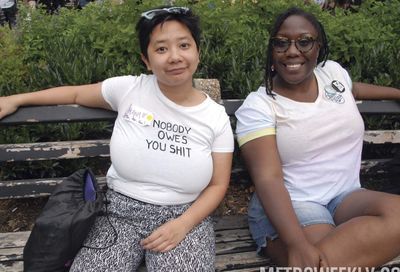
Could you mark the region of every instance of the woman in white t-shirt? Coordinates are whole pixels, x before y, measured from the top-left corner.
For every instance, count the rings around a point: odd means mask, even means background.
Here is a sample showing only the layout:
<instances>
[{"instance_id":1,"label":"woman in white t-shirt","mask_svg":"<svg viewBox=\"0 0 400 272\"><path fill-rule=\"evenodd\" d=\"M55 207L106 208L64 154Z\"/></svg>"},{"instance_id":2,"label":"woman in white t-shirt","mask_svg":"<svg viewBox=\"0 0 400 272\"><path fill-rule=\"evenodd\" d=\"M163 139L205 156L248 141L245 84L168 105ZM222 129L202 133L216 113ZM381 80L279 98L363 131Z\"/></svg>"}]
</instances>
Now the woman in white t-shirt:
<instances>
[{"instance_id":1,"label":"woman in white t-shirt","mask_svg":"<svg viewBox=\"0 0 400 272\"><path fill-rule=\"evenodd\" d=\"M229 120L224 108L215 102L205 93L192 87L192 79L199 63L199 50L200 38L199 19L187 7L163 7L143 12L137 26L142 60L152 75L114 77L99 83L80 86L68 86L6 97L0 97L0 119L24 105L77 104L114 110L118 112L110 144L111 166L107 174L108 193L107 217L98 217L83 247L75 258L70 271L136 271L144 257L148 271L214 271L215 245L212 220L208 217L223 198L229 183L233 146L233 136Z\"/></svg>"},{"instance_id":2,"label":"woman in white t-shirt","mask_svg":"<svg viewBox=\"0 0 400 272\"><path fill-rule=\"evenodd\" d=\"M400 89L353 82L346 71L336 62L327 60L329 50L323 27L313 15L297 8L290 8L278 17L272 29L268 46L265 85L249 95L237 112L237 135L239 144L256 189L249 206L249 224L251 233L257 244L259 252L266 253L280 265L294 267L347 267L351 266L366 267L381 265L400 254L400 196L360 188L359 175L364 126L354 99L400 99Z\"/></svg>"}]
</instances>

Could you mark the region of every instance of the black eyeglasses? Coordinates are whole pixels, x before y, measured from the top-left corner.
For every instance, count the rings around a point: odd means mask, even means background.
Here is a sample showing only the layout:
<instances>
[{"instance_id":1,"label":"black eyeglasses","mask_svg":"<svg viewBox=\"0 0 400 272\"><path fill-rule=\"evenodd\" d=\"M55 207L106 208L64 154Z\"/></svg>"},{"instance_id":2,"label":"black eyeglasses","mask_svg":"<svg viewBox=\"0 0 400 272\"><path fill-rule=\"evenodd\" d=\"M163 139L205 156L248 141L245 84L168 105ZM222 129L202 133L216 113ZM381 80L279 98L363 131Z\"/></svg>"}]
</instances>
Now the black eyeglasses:
<instances>
[{"instance_id":1,"label":"black eyeglasses","mask_svg":"<svg viewBox=\"0 0 400 272\"><path fill-rule=\"evenodd\" d=\"M186 14L190 9L187 7L169 7L167 8L153 9L142 13L141 16L149 20L153 19L154 17L158 15L167 13L172 14Z\"/></svg>"},{"instance_id":2,"label":"black eyeglasses","mask_svg":"<svg viewBox=\"0 0 400 272\"><path fill-rule=\"evenodd\" d=\"M302 53L306 53L310 51L313 47L317 39L312 37L301 37L295 40L291 40L287 38L281 37L275 37L271 39L273 49L277 52L279 53L283 53L287 51L292 43L294 43L296 48Z\"/></svg>"}]
</instances>

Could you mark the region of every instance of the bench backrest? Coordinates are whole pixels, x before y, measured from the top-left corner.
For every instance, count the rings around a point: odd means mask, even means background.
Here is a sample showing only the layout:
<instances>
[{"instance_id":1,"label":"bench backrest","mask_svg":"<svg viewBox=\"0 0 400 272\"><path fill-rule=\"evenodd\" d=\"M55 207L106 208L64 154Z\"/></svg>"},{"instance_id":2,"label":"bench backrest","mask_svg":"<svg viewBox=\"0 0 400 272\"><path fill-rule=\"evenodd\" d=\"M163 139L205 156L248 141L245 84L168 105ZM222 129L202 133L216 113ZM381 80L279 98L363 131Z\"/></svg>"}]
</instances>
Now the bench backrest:
<instances>
[{"instance_id":1,"label":"bench backrest","mask_svg":"<svg viewBox=\"0 0 400 272\"><path fill-rule=\"evenodd\" d=\"M59 160L95 157L109 157L109 139L97 139L95 140L63 141L18 144L10 143L0 145L0 165L21 161ZM116 117L116 112L105 110L82 107L77 105L61 105L59 106L41 106L23 107L12 115L0 120L0 129L6 129L11 126L27 125L49 123L64 123L114 121ZM63 178L43 178L33 177L32 179L0 181L0 199L45 196L50 194L56 184L60 182ZM205 91L215 100L224 106L229 115L233 116L238 107L242 104L243 100L239 99L227 99L221 100L219 82L214 79L195 79L195 86ZM400 104L392 101L364 101L358 103L358 108L363 115L378 114L394 114L400 117ZM400 144L400 130L375 130L373 131L365 131L364 143L374 145L387 143ZM363 161L362 173L367 179L371 169L381 169L380 175L386 179L390 171L379 166L387 163L387 159L373 159ZM235 164L232 179L248 179L242 166ZM99 177L99 183L105 182L104 177ZM375 171L372 178L377 178Z\"/></svg>"}]
</instances>

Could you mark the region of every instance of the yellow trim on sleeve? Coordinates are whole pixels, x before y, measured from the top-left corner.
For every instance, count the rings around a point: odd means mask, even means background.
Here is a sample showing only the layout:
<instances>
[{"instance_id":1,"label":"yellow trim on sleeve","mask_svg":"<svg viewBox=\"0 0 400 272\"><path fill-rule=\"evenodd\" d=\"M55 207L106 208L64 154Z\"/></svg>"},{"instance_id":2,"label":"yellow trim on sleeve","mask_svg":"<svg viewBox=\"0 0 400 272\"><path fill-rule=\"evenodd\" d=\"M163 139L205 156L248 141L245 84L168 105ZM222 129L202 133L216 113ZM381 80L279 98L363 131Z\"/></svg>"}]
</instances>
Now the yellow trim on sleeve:
<instances>
[{"instance_id":1,"label":"yellow trim on sleeve","mask_svg":"<svg viewBox=\"0 0 400 272\"><path fill-rule=\"evenodd\" d=\"M260 130L252 132L240 138L238 138L238 142L239 146L240 147L246 143L250 141L263 136L274 135L276 134L276 132L275 128L265 128Z\"/></svg>"}]
</instances>

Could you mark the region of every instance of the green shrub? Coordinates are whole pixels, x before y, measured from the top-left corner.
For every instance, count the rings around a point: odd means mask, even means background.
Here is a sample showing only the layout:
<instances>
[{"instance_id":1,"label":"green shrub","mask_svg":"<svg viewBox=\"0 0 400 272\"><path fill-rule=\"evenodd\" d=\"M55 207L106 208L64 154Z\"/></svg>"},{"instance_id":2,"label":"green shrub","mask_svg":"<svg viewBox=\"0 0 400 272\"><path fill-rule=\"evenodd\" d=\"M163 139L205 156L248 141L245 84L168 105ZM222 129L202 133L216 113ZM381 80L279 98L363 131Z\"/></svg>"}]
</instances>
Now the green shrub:
<instances>
[{"instance_id":1,"label":"green shrub","mask_svg":"<svg viewBox=\"0 0 400 272\"><path fill-rule=\"evenodd\" d=\"M348 68L354 80L396 86L400 85L400 70L396 67L400 59L399 47L400 43L400 0L377 1L365 0L356 13L337 9L334 13L323 11L316 5L304 5L302 0L246 1L226 1L214 0L191 1L177 0L175 5L190 5L200 17L203 30L201 54L201 62L196 76L219 78L225 96L242 97L254 90L263 82L263 74L268 31L275 16L289 6L300 6L316 14L324 24L330 41L331 53L330 57ZM115 75L136 74L146 71L140 60L135 29L135 23L143 10L169 2L160 0L149 0L145 1L127 1L120 6L107 1L90 4L81 10L62 9L58 16L50 16L40 9L32 11L21 7L18 31L10 31L6 28L0 29L1 60L0 89L1 95L67 84L93 83Z\"/></svg>"},{"instance_id":2,"label":"green shrub","mask_svg":"<svg viewBox=\"0 0 400 272\"><path fill-rule=\"evenodd\" d=\"M28 77L28 72L23 60L23 49L16 39L14 32L9 29L5 27L0 27L0 96L9 95L23 90L27 86L23 83L22 79Z\"/></svg>"}]
</instances>

